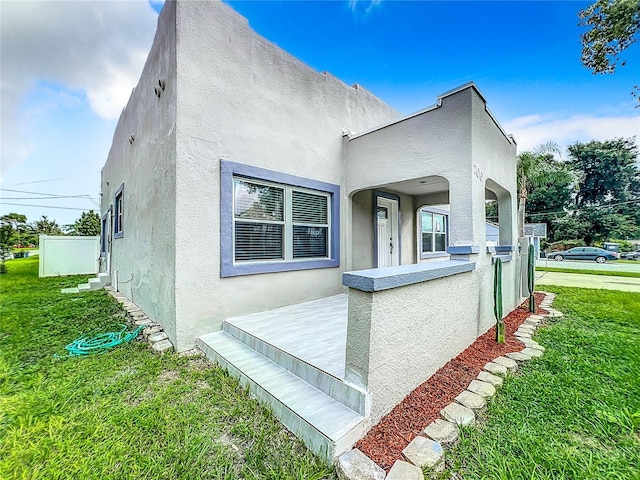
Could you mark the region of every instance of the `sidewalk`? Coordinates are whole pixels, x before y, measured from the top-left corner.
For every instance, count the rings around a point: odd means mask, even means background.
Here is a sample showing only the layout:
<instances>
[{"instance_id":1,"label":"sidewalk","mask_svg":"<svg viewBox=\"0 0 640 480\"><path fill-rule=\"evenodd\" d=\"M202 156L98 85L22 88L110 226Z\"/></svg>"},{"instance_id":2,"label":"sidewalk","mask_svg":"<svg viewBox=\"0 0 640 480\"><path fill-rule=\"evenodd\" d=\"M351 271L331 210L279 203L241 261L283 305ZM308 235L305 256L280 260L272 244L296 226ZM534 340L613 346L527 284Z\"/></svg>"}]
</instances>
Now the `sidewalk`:
<instances>
[{"instance_id":1,"label":"sidewalk","mask_svg":"<svg viewBox=\"0 0 640 480\"><path fill-rule=\"evenodd\" d=\"M586 288L602 289L617 290L631 292L640 292L640 278L633 278L572 273L542 272L536 271L536 285L553 285Z\"/></svg>"}]
</instances>

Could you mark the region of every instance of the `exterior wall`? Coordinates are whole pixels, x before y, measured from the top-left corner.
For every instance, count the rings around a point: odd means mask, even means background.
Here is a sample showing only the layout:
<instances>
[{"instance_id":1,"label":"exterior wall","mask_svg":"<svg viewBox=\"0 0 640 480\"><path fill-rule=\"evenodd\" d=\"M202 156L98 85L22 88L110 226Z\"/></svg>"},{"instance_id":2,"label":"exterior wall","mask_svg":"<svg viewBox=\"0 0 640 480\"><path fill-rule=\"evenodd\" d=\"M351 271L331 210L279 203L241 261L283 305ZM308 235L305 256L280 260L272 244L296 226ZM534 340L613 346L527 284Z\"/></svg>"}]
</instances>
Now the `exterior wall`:
<instances>
[{"instance_id":1,"label":"exterior wall","mask_svg":"<svg viewBox=\"0 0 640 480\"><path fill-rule=\"evenodd\" d=\"M177 346L179 350L191 347L196 336L219 329L224 318L336 294L342 292L341 277L345 262L347 195L341 190L341 254L340 267L220 278L220 160L224 159L336 185L344 186L343 130L363 130L399 117L394 110L361 88L349 87L330 75L316 72L249 29L247 21L222 2L183 1L176 5L177 52L176 237L176 294Z\"/></svg>"},{"instance_id":2,"label":"exterior wall","mask_svg":"<svg viewBox=\"0 0 640 480\"><path fill-rule=\"evenodd\" d=\"M477 246L480 253L470 256L479 266L491 266L491 254L486 253L485 224L485 185L496 190L502 205L500 223L505 226L501 232L501 244L516 245L515 214L515 189L516 145L501 129L486 108L486 102L474 85L468 85L440 97L436 106L400 121L372 131L353 136L346 146L347 192L436 175L447 179L449 183L448 193L450 209L449 246ZM477 305L488 326L493 322L491 288L477 289ZM512 297L505 311L514 309L518 301ZM427 196L415 195L417 203L423 204ZM505 282L514 283L514 276L507 277L506 270Z\"/></svg>"},{"instance_id":3,"label":"exterior wall","mask_svg":"<svg viewBox=\"0 0 640 480\"><path fill-rule=\"evenodd\" d=\"M98 264L100 241L100 237L88 236L54 236L40 235L39 242L39 277L82 274L94 274L98 272Z\"/></svg>"},{"instance_id":4,"label":"exterior wall","mask_svg":"<svg viewBox=\"0 0 640 480\"><path fill-rule=\"evenodd\" d=\"M114 202L114 194L123 183L123 237L111 239L111 265L112 281L116 282L120 291L139 305L151 319L163 325L171 338L175 338L175 301L174 297L175 277L174 269L175 253L175 170L176 156L175 133L176 91L175 35L175 2L166 2L158 21L158 30L139 82L119 120L108 159L102 171L102 215L106 214ZM165 89L158 98L153 89L159 86L159 80L165 81ZM189 244L195 252L200 250ZM133 144L129 141L133 134Z\"/></svg>"},{"instance_id":5,"label":"exterior wall","mask_svg":"<svg viewBox=\"0 0 640 480\"><path fill-rule=\"evenodd\" d=\"M373 196L370 190L355 192L351 199L351 217L350 221L351 229L351 243L347 251L347 264L349 270L358 270L372 268L374 264L373 233Z\"/></svg>"},{"instance_id":6,"label":"exterior wall","mask_svg":"<svg viewBox=\"0 0 640 480\"><path fill-rule=\"evenodd\" d=\"M356 270L373 268L375 264L374 235L373 190L365 190L354 193L351 199L351 219L348 223L351 241L347 246L347 270ZM416 263L416 218L413 197L390 190L379 190L397 195L400 199L399 217L400 223L399 233L401 246L401 256L400 261L401 265Z\"/></svg>"},{"instance_id":7,"label":"exterior wall","mask_svg":"<svg viewBox=\"0 0 640 480\"><path fill-rule=\"evenodd\" d=\"M470 192L471 162L471 90L467 89L442 99L440 107L436 107L380 129L353 137L346 146L346 187L347 193L367 188L381 187L390 183L436 175L446 178L449 182L450 196L457 187L463 190L466 185L466 195Z\"/></svg>"},{"instance_id":8,"label":"exterior wall","mask_svg":"<svg viewBox=\"0 0 640 480\"><path fill-rule=\"evenodd\" d=\"M349 328L347 348L347 377L355 383L360 383L368 389L370 404L369 427L374 425L409 393L425 381L449 360L467 347L483 332L477 310L477 291L481 282L474 271L383 291L365 292L353 288L349 289ZM368 347L368 351L358 351Z\"/></svg>"}]
</instances>

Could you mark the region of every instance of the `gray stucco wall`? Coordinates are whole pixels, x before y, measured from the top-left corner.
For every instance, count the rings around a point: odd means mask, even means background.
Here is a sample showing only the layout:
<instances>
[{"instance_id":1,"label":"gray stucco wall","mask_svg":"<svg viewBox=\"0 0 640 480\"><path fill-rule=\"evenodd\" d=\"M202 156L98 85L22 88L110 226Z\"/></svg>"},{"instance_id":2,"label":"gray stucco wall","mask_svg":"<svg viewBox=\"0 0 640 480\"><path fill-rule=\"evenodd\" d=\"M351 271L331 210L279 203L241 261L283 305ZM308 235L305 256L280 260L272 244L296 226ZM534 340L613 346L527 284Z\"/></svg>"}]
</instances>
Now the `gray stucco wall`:
<instances>
[{"instance_id":1,"label":"gray stucco wall","mask_svg":"<svg viewBox=\"0 0 640 480\"><path fill-rule=\"evenodd\" d=\"M339 268L334 268L220 278L220 158L339 185L344 185L342 130L363 130L399 117L397 112L361 88L351 88L330 75L318 73L255 33L241 16L221 2L184 1L178 3L176 15L177 59L176 279L177 348L181 350L192 346L196 336L219 329L224 318L336 294L342 291L341 278L345 262L347 195L342 190L341 263Z\"/></svg>"},{"instance_id":2,"label":"gray stucco wall","mask_svg":"<svg viewBox=\"0 0 640 480\"><path fill-rule=\"evenodd\" d=\"M347 193L373 187L381 188L386 184L431 176L445 177L449 183L448 197L450 208L449 245L477 245L481 253L470 258L478 264L476 275L482 276L486 266L491 266L491 255L485 252L485 187L500 188L503 201L500 223L505 226L501 234L502 243L514 245L516 241L515 220L515 186L516 146L514 141L505 135L488 111L484 99L473 84L440 96L436 106L398 122L352 137L346 145ZM490 288L476 289L476 304L480 310L483 328L492 323L492 301ZM511 266L504 271L505 283L514 283L514 273ZM509 297L509 304L504 307L507 312L516 306L516 298ZM429 197L417 194L414 199L421 204Z\"/></svg>"},{"instance_id":3,"label":"gray stucco wall","mask_svg":"<svg viewBox=\"0 0 640 480\"><path fill-rule=\"evenodd\" d=\"M351 241L347 246L347 270L356 270L374 268L377 254L374 250L373 190L363 190L352 195L351 202L351 221L348 222L351 235ZM416 216L413 197L390 190L380 190L398 196L400 204L399 214L400 224L399 232L401 247L400 265L416 263Z\"/></svg>"},{"instance_id":4,"label":"gray stucco wall","mask_svg":"<svg viewBox=\"0 0 640 480\"><path fill-rule=\"evenodd\" d=\"M175 115L176 102L175 49L175 2L167 2L158 20L158 31L138 84L119 120L107 161L102 171L101 189L102 193L102 214L114 203L114 193L124 182L123 221L124 237L112 239L112 277L117 275L119 289L143 309L153 320L162 324L171 337L175 339L175 299L174 295L175 277L174 263L175 255L175 156L176 148ZM159 99L154 92L160 79L166 83ZM128 143L131 135L135 138L133 144Z\"/></svg>"},{"instance_id":5,"label":"gray stucco wall","mask_svg":"<svg viewBox=\"0 0 640 480\"><path fill-rule=\"evenodd\" d=\"M349 292L349 328L347 362L347 377L356 384L361 382L368 389L370 405L369 426L373 426L411 391L426 380L449 360L462 351L481 333L477 313L477 292L479 280L475 271L378 292L365 292L351 288Z\"/></svg>"}]
</instances>

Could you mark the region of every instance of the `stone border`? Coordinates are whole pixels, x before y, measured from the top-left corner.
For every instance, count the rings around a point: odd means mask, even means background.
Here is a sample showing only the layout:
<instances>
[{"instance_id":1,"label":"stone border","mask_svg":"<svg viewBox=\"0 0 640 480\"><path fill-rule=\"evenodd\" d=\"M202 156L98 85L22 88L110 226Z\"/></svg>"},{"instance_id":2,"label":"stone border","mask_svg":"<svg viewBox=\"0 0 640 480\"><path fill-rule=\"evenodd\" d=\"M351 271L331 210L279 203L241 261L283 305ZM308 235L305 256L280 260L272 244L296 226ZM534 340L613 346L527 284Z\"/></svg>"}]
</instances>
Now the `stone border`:
<instances>
[{"instance_id":1,"label":"stone border","mask_svg":"<svg viewBox=\"0 0 640 480\"><path fill-rule=\"evenodd\" d=\"M143 310L121 293L117 291L111 286L104 287L108 294L121 304L125 312L125 317L128 323L132 325L136 328L143 326L142 334L144 341L148 342L150 349L155 353L161 355L173 351L174 347L165 331L163 326L154 322L145 314Z\"/></svg>"},{"instance_id":2,"label":"stone border","mask_svg":"<svg viewBox=\"0 0 640 480\"><path fill-rule=\"evenodd\" d=\"M562 313L550 307L556 294L541 292L546 296L539 306L549 312L545 315L529 315L514 335L526 347L518 352L507 353L486 364L484 368L465 390L456 397L455 401L444 408L440 413L442 418L435 420L413 439L403 451L404 460L397 460L386 477L383 470L358 449L352 449L336 459L336 468L339 480L425 480L421 468L428 467L440 471L445 470L444 449L449 448L457 443L459 436L459 426L473 425L476 421L476 415L486 407L486 401L492 397L503 383L503 378L518 369L518 363L542 356L545 348L532 339L532 335L545 317L551 318L562 317Z\"/></svg>"}]
</instances>

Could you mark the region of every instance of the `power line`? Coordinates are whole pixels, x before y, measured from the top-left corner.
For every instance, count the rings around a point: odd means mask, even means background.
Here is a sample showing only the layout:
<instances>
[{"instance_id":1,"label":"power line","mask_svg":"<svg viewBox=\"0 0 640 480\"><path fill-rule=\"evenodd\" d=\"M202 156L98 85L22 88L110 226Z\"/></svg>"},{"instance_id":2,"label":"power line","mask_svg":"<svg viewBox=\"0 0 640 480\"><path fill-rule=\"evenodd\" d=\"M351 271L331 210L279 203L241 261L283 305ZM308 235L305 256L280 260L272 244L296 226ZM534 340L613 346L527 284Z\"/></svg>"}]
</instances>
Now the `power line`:
<instances>
[{"instance_id":1,"label":"power line","mask_svg":"<svg viewBox=\"0 0 640 480\"><path fill-rule=\"evenodd\" d=\"M59 178L50 179L27 182L17 183L14 185L25 185L29 184L42 183L60 180L61 180L65 179L63 177L59 177Z\"/></svg>"},{"instance_id":2,"label":"power line","mask_svg":"<svg viewBox=\"0 0 640 480\"><path fill-rule=\"evenodd\" d=\"M29 204L7 203L4 202L1 204L6 205L18 206L31 207L45 208L60 209L72 210L85 211L93 210L95 209L81 208L63 207L53 206L37 205Z\"/></svg>"},{"instance_id":3,"label":"power line","mask_svg":"<svg viewBox=\"0 0 640 480\"><path fill-rule=\"evenodd\" d=\"M27 191L17 190L12 189L0 188L1 191L5 191L9 192L18 193L37 195L39 195L49 197L64 197L64 195L60 194L54 194L38 192ZM74 198L87 197L91 198L91 196L87 194L83 194L85 195L80 195L68 196L68 198Z\"/></svg>"},{"instance_id":4,"label":"power line","mask_svg":"<svg viewBox=\"0 0 640 480\"><path fill-rule=\"evenodd\" d=\"M32 199L41 200L67 199L71 198L84 199L91 201L95 199L87 196L81 195L76 196L66 196L44 197L46 198L40 197L0 197L0 201L7 200L34 200Z\"/></svg>"},{"instance_id":5,"label":"power line","mask_svg":"<svg viewBox=\"0 0 640 480\"><path fill-rule=\"evenodd\" d=\"M598 205L590 206L568 211L543 212L539 213L526 213L527 216L542 216L560 214L566 214L572 212L580 212L588 208L608 208L628 204L639 203L640 199L636 199L628 201L615 203L614 204Z\"/></svg>"}]
</instances>

